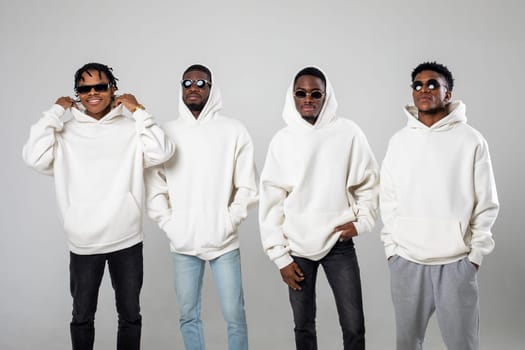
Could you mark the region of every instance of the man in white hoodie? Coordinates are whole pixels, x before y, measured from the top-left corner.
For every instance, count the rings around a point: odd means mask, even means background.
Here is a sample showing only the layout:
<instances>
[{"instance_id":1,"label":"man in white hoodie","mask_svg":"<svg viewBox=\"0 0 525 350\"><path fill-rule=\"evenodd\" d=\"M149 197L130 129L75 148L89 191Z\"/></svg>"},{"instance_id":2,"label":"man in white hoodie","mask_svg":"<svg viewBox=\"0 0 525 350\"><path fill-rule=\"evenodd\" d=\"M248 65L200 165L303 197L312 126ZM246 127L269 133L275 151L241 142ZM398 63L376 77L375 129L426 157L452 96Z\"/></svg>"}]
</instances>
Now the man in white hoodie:
<instances>
[{"instance_id":1,"label":"man in white hoodie","mask_svg":"<svg viewBox=\"0 0 525 350\"><path fill-rule=\"evenodd\" d=\"M131 350L140 348L141 322L139 297L143 279L142 243L143 239L142 218L144 190L143 181L143 168L160 164L170 158L174 151L174 146L156 124L153 118L131 94L115 95L118 80L107 65L89 62L75 73L75 91L79 101L67 96L58 98L56 102L31 129L29 138L23 149L23 158L28 165L45 174L54 176L58 204L70 251L70 283L73 300L73 317L70 325L72 348L76 350L93 349L94 337L94 321L100 285L107 262L115 294L118 317L117 349ZM63 115L69 109L73 117L65 122ZM123 106L132 114L132 119L123 115Z\"/></svg>"},{"instance_id":2,"label":"man in white hoodie","mask_svg":"<svg viewBox=\"0 0 525 350\"><path fill-rule=\"evenodd\" d=\"M245 127L239 121L221 116L222 101L219 89L212 81L211 70L201 65L191 65L183 74L179 108L179 117L165 125L165 133L175 141L177 148L175 157L160 167L152 168L147 174L146 179L148 206L148 213L167 234L170 241L174 270L175 291L180 313L180 328L186 350L198 350L205 349L202 321L200 317L203 276L205 265L209 262L219 295L222 313L227 324L229 350L244 350L248 349L247 327L245 314L240 262L238 226L247 216L248 206L256 201L258 193L252 141Z\"/></svg>"},{"instance_id":3,"label":"man in white hoodie","mask_svg":"<svg viewBox=\"0 0 525 350\"><path fill-rule=\"evenodd\" d=\"M319 68L307 67L297 74L287 92L283 114L283 118L287 125L276 134L270 144L264 168L261 175L259 216L262 244L268 256L279 268L283 280L289 287L289 297L294 316L296 349L301 350L317 349L315 292L318 267L322 265L334 295L343 334L344 349L365 349L365 331L359 268L352 238L372 230L376 218L379 171L375 159L364 134L354 122L336 116L337 102L331 85Z\"/></svg>"},{"instance_id":4,"label":"man in white hoodie","mask_svg":"<svg viewBox=\"0 0 525 350\"><path fill-rule=\"evenodd\" d=\"M426 62L417 66L412 73L412 94L414 105L405 107L408 124L392 137L382 166L380 206L384 225L381 236L391 272L391 290L396 319L398 350L421 350L429 318L435 311L444 342L449 350L473 350L479 348L479 317L477 272L484 256L491 252L494 246L491 230L497 216L499 205L487 143L481 134L466 123L465 106L461 101L451 102L454 80L448 68L436 62Z\"/></svg>"}]
</instances>

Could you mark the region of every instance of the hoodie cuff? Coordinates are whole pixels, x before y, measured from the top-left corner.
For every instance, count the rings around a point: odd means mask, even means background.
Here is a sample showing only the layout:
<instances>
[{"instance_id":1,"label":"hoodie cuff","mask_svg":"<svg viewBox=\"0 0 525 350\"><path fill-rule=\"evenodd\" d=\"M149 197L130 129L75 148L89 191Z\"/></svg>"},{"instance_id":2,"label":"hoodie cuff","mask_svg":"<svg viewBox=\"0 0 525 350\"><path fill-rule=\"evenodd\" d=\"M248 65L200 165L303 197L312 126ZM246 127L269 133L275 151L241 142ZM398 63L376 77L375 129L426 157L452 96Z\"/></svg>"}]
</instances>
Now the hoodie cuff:
<instances>
[{"instance_id":1,"label":"hoodie cuff","mask_svg":"<svg viewBox=\"0 0 525 350\"><path fill-rule=\"evenodd\" d=\"M57 117L57 118L61 118L64 114L65 113L65 109L60 105L58 104L54 104L50 109L48 112L49 113Z\"/></svg>"},{"instance_id":2,"label":"hoodie cuff","mask_svg":"<svg viewBox=\"0 0 525 350\"><path fill-rule=\"evenodd\" d=\"M366 232L363 228L363 227L362 223L358 220L356 221L354 221L353 224L356 230L357 234L358 235L359 235Z\"/></svg>"},{"instance_id":3,"label":"hoodie cuff","mask_svg":"<svg viewBox=\"0 0 525 350\"><path fill-rule=\"evenodd\" d=\"M483 254L479 250L475 249L472 249L468 256L468 259L479 266L481 266L483 258Z\"/></svg>"},{"instance_id":4,"label":"hoodie cuff","mask_svg":"<svg viewBox=\"0 0 525 350\"><path fill-rule=\"evenodd\" d=\"M281 269L290 264L294 261L292 257L288 254L286 254L274 260L274 262L280 270Z\"/></svg>"},{"instance_id":5,"label":"hoodie cuff","mask_svg":"<svg viewBox=\"0 0 525 350\"><path fill-rule=\"evenodd\" d=\"M54 104L48 111L44 112L44 118L48 120L49 125L58 131L62 131L64 124L62 118L62 117L65 113L66 110L61 106L57 104Z\"/></svg>"},{"instance_id":6,"label":"hoodie cuff","mask_svg":"<svg viewBox=\"0 0 525 350\"><path fill-rule=\"evenodd\" d=\"M397 247L393 244L386 246L385 247L385 255L387 259L392 256L395 255L396 255L395 248Z\"/></svg>"},{"instance_id":7,"label":"hoodie cuff","mask_svg":"<svg viewBox=\"0 0 525 350\"><path fill-rule=\"evenodd\" d=\"M142 109L137 109L132 115L135 121L136 129L139 133L141 133L145 131L145 129L150 127L155 123L152 115Z\"/></svg>"}]
</instances>

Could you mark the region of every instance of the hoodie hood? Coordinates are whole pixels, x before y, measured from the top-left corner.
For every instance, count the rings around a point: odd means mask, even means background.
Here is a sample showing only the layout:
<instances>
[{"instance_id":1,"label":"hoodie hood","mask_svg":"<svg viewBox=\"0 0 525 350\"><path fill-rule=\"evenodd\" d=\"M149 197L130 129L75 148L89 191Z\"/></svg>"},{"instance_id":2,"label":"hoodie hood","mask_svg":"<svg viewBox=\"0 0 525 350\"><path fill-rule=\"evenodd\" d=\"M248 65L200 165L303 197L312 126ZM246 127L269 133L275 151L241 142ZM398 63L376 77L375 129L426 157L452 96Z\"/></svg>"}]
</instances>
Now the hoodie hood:
<instances>
[{"instance_id":1,"label":"hoodie hood","mask_svg":"<svg viewBox=\"0 0 525 350\"><path fill-rule=\"evenodd\" d=\"M315 124L313 125L302 118L296 108L293 94L294 84L293 79L287 91L282 116L286 124L292 128L313 129L320 129L329 126L335 121L336 117L337 103L332 86L329 80L327 78L326 83L325 101Z\"/></svg>"},{"instance_id":2,"label":"hoodie hood","mask_svg":"<svg viewBox=\"0 0 525 350\"><path fill-rule=\"evenodd\" d=\"M108 112L105 116L98 120L90 116L85 113L85 109L81 109L73 107L71 110L75 120L81 123L100 123L98 124L110 123L114 121L114 119L120 116L123 116L123 105L119 105Z\"/></svg>"},{"instance_id":3,"label":"hoodie hood","mask_svg":"<svg viewBox=\"0 0 525 350\"><path fill-rule=\"evenodd\" d=\"M418 109L413 105L409 105L405 106L404 111L408 118L407 125L410 129L411 128L427 129L431 131L444 131L448 130L452 128L458 123L467 123L466 110L466 106L462 101L458 100L451 103L447 107L448 111L448 115L432 125L431 127L428 127L418 120Z\"/></svg>"},{"instance_id":4,"label":"hoodie hood","mask_svg":"<svg viewBox=\"0 0 525 350\"><path fill-rule=\"evenodd\" d=\"M222 97L220 91L215 82L213 82L211 86L210 93L206 104L196 120L193 115L189 109L184 102L182 96L182 87L179 96L179 116L183 119L188 122L195 123L203 123L213 119L217 116L218 112L222 109Z\"/></svg>"}]
</instances>

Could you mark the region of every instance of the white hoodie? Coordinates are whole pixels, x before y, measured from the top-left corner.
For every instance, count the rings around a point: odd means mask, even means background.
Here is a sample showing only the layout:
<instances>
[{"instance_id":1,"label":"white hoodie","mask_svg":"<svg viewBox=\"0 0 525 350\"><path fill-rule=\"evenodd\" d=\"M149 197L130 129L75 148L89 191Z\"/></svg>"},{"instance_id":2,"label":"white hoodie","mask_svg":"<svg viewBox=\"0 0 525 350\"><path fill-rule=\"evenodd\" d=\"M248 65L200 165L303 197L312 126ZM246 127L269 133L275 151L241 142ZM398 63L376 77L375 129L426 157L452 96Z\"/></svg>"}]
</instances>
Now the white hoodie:
<instances>
[{"instance_id":1,"label":"white hoodie","mask_svg":"<svg viewBox=\"0 0 525 350\"><path fill-rule=\"evenodd\" d=\"M28 165L45 174L54 176L59 210L71 251L81 255L112 252L129 247L143 240L142 219L144 190L143 181L143 168L163 163L174 153L174 147L154 121L150 114L140 109L133 113L133 119L127 117L122 114L122 105L115 108L98 121L75 108L70 109L74 117L66 122L62 120L65 110L59 105L55 103L31 129L29 138L23 149L23 158Z\"/></svg>"},{"instance_id":2,"label":"white hoodie","mask_svg":"<svg viewBox=\"0 0 525 350\"><path fill-rule=\"evenodd\" d=\"M287 125L274 136L270 144L264 168L261 175L259 219L263 248L273 262L281 269L293 261L291 255L317 260L323 258L337 242L341 232L333 232L336 226L352 221L360 234L370 231L374 225L376 216L379 172L377 164L364 134L354 122L336 117L337 104L331 84L327 80L325 102L315 124L311 125L300 116L294 104L293 82L287 92L283 114L283 118Z\"/></svg>"},{"instance_id":3,"label":"white hoodie","mask_svg":"<svg viewBox=\"0 0 525 350\"><path fill-rule=\"evenodd\" d=\"M196 256L205 260L213 259L239 247L238 225L247 217L248 206L256 202L258 193L252 141L245 127L238 121L218 114L222 107L222 98L215 82L211 88L207 103L197 119L193 115L183 101L181 93L179 99L179 117L165 125L164 129L167 135L175 142L177 149L174 157L162 166L153 168L147 172L146 179L148 214L167 234L172 252Z\"/></svg>"},{"instance_id":4,"label":"white hoodie","mask_svg":"<svg viewBox=\"0 0 525 350\"><path fill-rule=\"evenodd\" d=\"M384 226L381 236L385 246L386 256L398 255L413 262L432 265L450 263L461 259L468 255L470 260L480 266L483 256L491 252L494 246L491 229L497 215L499 206L494 178L487 143L481 134L466 124L465 106L460 100L449 104L449 114L429 128L418 120L417 107L407 105L405 112L408 118L407 126L398 132L391 138L381 171L381 210Z\"/></svg>"}]
</instances>

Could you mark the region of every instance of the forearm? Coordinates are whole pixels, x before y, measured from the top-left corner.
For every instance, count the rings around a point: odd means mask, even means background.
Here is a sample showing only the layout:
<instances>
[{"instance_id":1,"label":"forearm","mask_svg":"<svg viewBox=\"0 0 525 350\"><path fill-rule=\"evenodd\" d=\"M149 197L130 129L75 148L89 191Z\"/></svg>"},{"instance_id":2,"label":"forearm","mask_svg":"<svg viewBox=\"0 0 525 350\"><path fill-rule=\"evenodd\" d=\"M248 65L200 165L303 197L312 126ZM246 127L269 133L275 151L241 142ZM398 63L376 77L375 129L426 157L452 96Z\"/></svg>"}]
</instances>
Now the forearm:
<instances>
[{"instance_id":1,"label":"forearm","mask_svg":"<svg viewBox=\"0 0 525 350\"><path fill-rule=\"evenodd\" d=\"M373 229L377 218L378 206L379 182L379 176L377 171L378 170L372 167L366 171L363 179L360 184L350 188L350 194L353 198L355 202L356 218L354 225L358 234L369 232Z\"/></svg>"},{"instance_id":2,"label":"forearm","mask_svg":"<svg viewBox=\"0 0 525 350\"><path fill-rule=\"evenodd\" d=\"M27 165L45 174L52 175L53 171L54 152L56 144L56 133L63 129L63 122L61 118L65 112L64 108L57 104L55 104L47 111L43 113L43 117L31 127L29 138L23 148L23 159Z\"/></svg>"},{"instance_id":3,"label":"forearm","mask_svg":"<svg viewBox=\"0 0 525 350\"><path fill-rule=\"evenodd\" d=\"M135 124L137 132L143 147L145 167L149 167L161 164L171 158L175 151L175 145L167 136L164 132L156 123L152 115L141 109L137 109L133 114L133 118L135 119Z\"/></svg>"},{"instance_id":4,"label":"forearm","mask_svg":"<svg viewBox=\"0 0 525 350\"><path fill-rule=\"evenodd\" d=\"M157 167L152 167L145 170L146 199L148 216L157 223L162 228L171 217L171 209L167 183L164 174L162 166L155 166Z\"/></svg>"}]
</instances>

